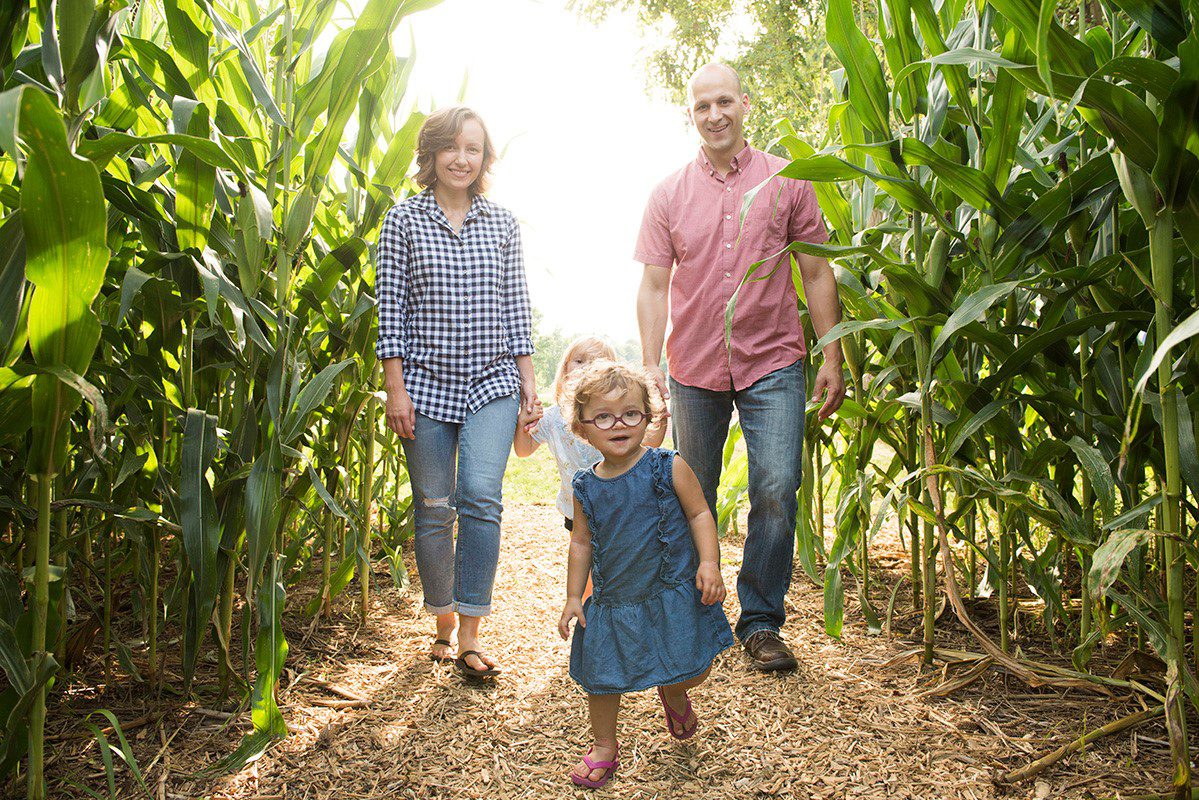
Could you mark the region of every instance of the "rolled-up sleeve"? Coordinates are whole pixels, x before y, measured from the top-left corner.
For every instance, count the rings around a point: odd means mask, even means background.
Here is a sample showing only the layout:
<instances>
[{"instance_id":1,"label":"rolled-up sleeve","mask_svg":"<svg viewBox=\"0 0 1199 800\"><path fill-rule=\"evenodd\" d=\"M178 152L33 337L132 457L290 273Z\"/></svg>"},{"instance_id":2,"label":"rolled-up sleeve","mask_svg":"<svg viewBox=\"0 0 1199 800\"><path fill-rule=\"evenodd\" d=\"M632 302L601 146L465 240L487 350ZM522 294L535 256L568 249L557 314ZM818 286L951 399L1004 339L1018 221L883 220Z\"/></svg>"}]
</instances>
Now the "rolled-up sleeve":
<instances>
[{"instance_id":1,"label":"rolled-up sleeve","mask_svg":"<svg viewBox=\"0 0 1199 800\"><path fill-rule=\"evenodd\" d=\"M379 359L398 358L406 359L408 355L404 334L405 330L409 254L408 243L401 225L399 207L390 210L385 217L381 227L376 249L376 283L378 326L376 354Z\"/></svg>"},{"instance_id":2,"label":"rolled-up sleeve","mask_svg":"<svg viewBox=\"0 0 1199 800\"><path fill-rule=\"evenodd\" d=\"M671 238L667 213L668 202L665 187L659 186L652 192L644 212L642 223L638 236L634 253L634 257L637 262L654 266L673 268L676 260L674 246Z\"/></svg>"},{"instance_id":3,"label":"rolled-up sleeve","mask_svg":"<svg viewBox=\"0 0 1199 800\"><path fill-rule=\"evenodd\" d=\"M525 273L519 225L514 217L510 220L511 226L510 231L503 249L504 269L503 289L506 318L507 347L512 356L532 355L534 351L532 336L532 314Z\"/></svg>"}]
</instances>

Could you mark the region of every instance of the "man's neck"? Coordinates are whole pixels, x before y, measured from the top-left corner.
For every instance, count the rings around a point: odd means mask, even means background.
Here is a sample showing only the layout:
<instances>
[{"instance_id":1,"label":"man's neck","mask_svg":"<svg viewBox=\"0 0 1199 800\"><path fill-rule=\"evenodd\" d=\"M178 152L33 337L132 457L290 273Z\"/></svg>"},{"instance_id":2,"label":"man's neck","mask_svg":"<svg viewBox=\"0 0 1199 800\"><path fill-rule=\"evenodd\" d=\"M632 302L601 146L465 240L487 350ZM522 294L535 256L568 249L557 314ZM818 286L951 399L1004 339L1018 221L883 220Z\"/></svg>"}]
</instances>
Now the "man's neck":
<instances>
[{"instance_id":1,"label":"man's neck","mask_svg":"<svg viewBox=\"0 0 1199 800\"><path fill-rule=\"evenodd\" d=\"M742 139L739 144L734 147L727 150L715 151L706 143L702 145L704 152L713 168L722 178L726 177L732 169L732 159L748 145L746 140Z\"/></svg>"}]
</instances>

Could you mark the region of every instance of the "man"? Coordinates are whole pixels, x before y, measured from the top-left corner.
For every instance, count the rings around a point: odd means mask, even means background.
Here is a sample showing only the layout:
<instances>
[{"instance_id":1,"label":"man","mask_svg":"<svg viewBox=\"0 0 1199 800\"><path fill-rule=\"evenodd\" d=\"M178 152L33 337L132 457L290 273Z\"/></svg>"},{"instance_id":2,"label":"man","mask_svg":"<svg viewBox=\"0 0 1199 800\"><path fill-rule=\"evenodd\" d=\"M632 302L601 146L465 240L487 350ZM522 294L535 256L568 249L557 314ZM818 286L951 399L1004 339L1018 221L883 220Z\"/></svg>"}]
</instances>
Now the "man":
<instances>
[{"instance_id":1,"label":"man","mask_svg":"<svg viewBox=\"0 0 1199 800\"><path fill-rule=\"evenodd\" d=\"M634 257L645 265L637 302L644 364L671 403L676 445L697 476L714 516L723 450L734 406L737 410L748 452L750 509L743 561L737 584L742 613L735 629L755 668L764 671L795 669L797 661L779 634L785 618L784 602L792 572L797 495L801 480L805 404L804 339L788 255L774 257L791 242L824 242L828 238L811 184L772 176L789 162L750 147L743 137L743 120L751 104L734 69L711 63L699 69L691 79L689 116L703 140L698 157L655 187L646 209ZM824 258L797 255L808 309L817 336L822 336L840 320L840 309L835 276ZM814 381L813 401L825 398L818 417L825 420L841 405L845 394L840 345L835 342L823 348L823 362ZM725 310L734 293L738 294L728 345L725 338ZM669 386L659 366L668 316L672 327L666 346ZM769 179L756 194L741 225L742 196ZM752 264L765 260L748 281L742 284Z\"/></svg>"}]
</instances>

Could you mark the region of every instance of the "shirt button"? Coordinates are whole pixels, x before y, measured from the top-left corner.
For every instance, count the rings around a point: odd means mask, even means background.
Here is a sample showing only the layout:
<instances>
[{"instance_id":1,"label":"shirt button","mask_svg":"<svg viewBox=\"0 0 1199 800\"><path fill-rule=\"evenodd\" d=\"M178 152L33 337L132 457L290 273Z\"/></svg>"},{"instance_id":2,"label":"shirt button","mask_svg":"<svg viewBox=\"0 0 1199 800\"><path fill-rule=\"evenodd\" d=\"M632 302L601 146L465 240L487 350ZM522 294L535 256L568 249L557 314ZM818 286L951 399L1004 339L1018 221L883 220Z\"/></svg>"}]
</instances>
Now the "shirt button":
<instances>
[{"instance_id":1,"label":"shirt button","mask_svg":"<svg viewBox=\"0 0 1199 800\"><path fill-rule=\"evenodd\" d=\"M731 273L729 272L727 272L724 274L726 278L731 278Z\"/></svg>"},{"instance_id":2,"label":"shirt button","mask_svg":"<svg viewBox=\"0 0 1199 800\"><path fill-rule=\"evenodd\" d=\"M732 247L731 243L725 243L725 245L726 249L728 249Z\"/></svg>"},{"instance_id":3,"label":"shirt button","mask_svg":"<svg viewBox=\"0 0 1199 800\"><path fill-rule=\"evenodd\" d=\"M732 191L732 187L726 187L726 192L730 192Z\"/></svg>"},{"instance_id":4,"label":"shirt button","mask_svg":"<svg viewBox=\"0 0 1199 800\"><path fill-rule=\"evenodd\" d=\"M725 217L726 220L731 220L732 215L730 214L726 214Z\"/></svg>"}]
</instances>

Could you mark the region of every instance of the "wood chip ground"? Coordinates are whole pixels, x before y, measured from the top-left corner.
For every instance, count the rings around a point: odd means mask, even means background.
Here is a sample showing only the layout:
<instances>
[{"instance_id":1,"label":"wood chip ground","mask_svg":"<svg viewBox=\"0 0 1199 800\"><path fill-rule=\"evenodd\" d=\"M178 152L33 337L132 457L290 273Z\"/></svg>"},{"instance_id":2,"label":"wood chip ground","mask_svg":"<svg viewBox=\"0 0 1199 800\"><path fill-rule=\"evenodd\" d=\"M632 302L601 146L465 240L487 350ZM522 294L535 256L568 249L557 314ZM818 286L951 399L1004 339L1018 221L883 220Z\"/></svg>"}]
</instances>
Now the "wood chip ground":
<instances>
[{"instance_id":1,"label":"wood chip ground","mask_svg":"<svg viewBox=\"0 0 1199 800\"><path fill-rule=\"evenodd\" d=\"M80 717L95 707L113 708L122 721L143 720L128 734L153 796L164 800L207 797L246 800L569 798L591 794L568 783L567 774L589 742L585 698L567 675L569 646L555 632L564 588L566 535L552 505L519 505L507 507L494 613L484 625L484 643L503 665L504 675L492 689L467 684L448 667L429 661L432 621L419 610L420 590L395 591L380 561L367 625L357 623L356 585L340 597L333 620L321 621L310 635L298 610L316 588L305 583L289 596L288 636L291 646L280 703L291 734L238 774L203 781L189 775L230 752L249 728L248 713L229 715L180 698L147 699L145 689L125 679L104 690L79 690L52 711L50 777L60 797L82 796L69 781L103 791L103 772L94 740L75 736ZM1097 743L1024 785L1002 787L994 778L1104 723L1138 709L1129 702L1038 693L995 673L946 698L923 698L918 694L942 681L938 670L921 670L914 659L895 659L913 646L897 637L868 637L850 590L845 635L840 643L822 632L822 591L797 570L790 597L786 637L796 650L801 668L789 676L755 674L738 648L721 655L709 681L693 695L701 733L687 744L668 737L661 708L653 691L627 696L620 723L621 765L617 777L598 796L617 798L803 798L812 800L994 798L1113 798L1164 789L1170 769L1164 730L1158 722ZM731 593L725 609L736 620L735 582L742 551L732 536L723 543L724 574ZM885 609L888 587L880 570L876 606ZM96 683L93 676L79 676L78 687ZM126 782L121 797L139 797ZM970 647L967 638L949 646Z\"/></svg>"}]
</instances>

